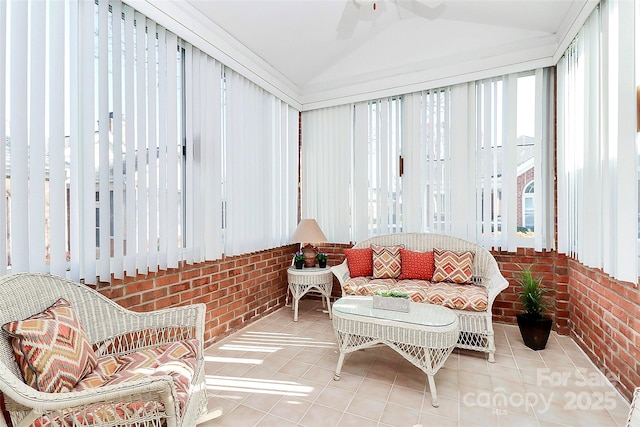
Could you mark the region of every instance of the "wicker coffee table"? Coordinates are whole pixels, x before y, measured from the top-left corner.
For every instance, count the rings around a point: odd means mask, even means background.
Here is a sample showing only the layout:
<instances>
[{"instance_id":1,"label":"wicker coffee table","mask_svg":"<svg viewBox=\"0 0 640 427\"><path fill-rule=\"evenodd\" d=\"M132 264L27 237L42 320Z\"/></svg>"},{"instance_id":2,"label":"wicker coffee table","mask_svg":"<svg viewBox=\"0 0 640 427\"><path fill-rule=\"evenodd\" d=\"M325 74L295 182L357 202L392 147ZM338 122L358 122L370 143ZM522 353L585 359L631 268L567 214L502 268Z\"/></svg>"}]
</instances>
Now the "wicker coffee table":
<instances>
[{"instance_id":1,"label":"wicker coffee table","mask_svg":"<svg viewBox=\"0 0 640 427\"><path fill-rule=\"evenodd\" d=\"M372 308L372 298L363 296L342 297L333 304L333 326L337 337L340 353L335 373L334 380L339 380L344 358L347 353L381 344L389 346L414 365L427 374L433 407L439 406L434 378L439 369L443 366L456 344L460 333L458 316L450 309L436 305L411 302L409 313L376 309Z\"/></svg>"}]
</instances>

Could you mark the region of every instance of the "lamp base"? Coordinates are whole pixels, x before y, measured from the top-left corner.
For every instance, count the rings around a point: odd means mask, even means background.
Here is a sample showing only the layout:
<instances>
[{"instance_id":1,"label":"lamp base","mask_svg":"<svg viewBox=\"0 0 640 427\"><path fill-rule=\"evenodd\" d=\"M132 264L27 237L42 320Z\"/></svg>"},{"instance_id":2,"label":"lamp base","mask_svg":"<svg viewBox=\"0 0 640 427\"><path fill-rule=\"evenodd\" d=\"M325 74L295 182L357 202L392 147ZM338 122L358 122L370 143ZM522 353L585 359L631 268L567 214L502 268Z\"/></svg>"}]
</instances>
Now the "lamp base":
<instances>
[{"instance_id":1,"label":"lamp base","mask_svg":"<svg viewBox=\"0 0 640 427\"><path fill-rule=\"evenodd\" d=\"M302 248L302 251L305 257L304 262L305 269L306 268L312 268L315 266L316 262L317 249L313 246L309 244L308 244Z\"/></svg>"}]
</instances>

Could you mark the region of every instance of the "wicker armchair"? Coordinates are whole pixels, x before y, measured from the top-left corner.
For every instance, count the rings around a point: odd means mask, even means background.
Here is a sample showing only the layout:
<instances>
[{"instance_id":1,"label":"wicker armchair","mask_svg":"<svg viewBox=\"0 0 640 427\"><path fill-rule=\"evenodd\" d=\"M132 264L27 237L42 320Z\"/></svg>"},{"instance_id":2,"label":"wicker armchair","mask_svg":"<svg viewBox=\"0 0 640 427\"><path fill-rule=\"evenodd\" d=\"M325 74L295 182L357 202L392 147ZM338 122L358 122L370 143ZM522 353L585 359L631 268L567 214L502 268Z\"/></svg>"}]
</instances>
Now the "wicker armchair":
<instances>
[{"instance_id":1,"label":"wicker armchair","mask_svg":"<svg viewBox=\"0 0 640 427\"><path fill-rule=\"evenodd\" d=\"M640 387L636 387L631 404L627 422L625 427L640 427Z\"/></svg>"},{"instance_id":2,"label":"wicker armchair","mask_svg":"<svg viewBox=\"0 0 640 427\"><path fill-rule=\"evenodd\" d=\"M121 356L189 339L196 339L199 345L195 358L195 366L186 399L181 408L177 402L173 378L162 374L76 391L53 393L41 392L25 383L12 351L11 340L3 330L0 342L0 391L4 396L6 407L14 426L44 425L157 426L194 426L206 410L207 403L204 376L203 342L205 305L199 304L144 313L138 313L123 308L87 286L51 275L25 273L0 277L0 325L16 320L21 320L47 309L61 297L71 303L98 357L110 355ZM4 419L0 414L0 426L6 426Z\"/></svg>"}]
</instances>

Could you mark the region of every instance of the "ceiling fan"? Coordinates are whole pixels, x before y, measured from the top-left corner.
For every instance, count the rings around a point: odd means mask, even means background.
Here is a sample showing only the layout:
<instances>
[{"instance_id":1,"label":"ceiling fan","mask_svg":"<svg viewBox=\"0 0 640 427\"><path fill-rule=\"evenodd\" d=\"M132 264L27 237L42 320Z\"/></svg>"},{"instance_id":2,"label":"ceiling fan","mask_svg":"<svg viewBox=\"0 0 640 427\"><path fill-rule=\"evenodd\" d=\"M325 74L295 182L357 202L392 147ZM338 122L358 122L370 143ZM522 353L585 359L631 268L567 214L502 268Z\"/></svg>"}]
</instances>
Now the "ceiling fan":
<instances>
[{"instance_id":1,"label":"ceiling fan","mask_svg":"<svg viewBox=\"0 0 640 427\"><path fill-rule=\"evenodd\" d=\"M386 11L388 4L393 4L400 18L402 8L420 17L431 20L437 18L444 10L446 6L443 0L347 0L337 27L337 35L338 39L345 39L350 38L353 34L359 21L373 21Z\"/></svg>"}]
</instances>

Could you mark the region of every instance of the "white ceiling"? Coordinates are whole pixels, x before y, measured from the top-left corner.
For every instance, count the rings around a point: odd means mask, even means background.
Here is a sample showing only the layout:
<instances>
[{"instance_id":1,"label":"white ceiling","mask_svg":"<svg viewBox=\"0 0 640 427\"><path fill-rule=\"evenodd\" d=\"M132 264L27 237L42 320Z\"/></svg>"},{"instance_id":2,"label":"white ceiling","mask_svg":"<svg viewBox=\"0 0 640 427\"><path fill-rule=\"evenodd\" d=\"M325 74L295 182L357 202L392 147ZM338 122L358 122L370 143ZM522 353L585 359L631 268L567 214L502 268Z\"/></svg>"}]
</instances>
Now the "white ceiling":
<instances>
[{"instance_id":1,"label":"white ceiling","mask_svg":"<svg viewBox=\"0 0 640 427\"><path fill-rule=\"evenodd\" d=\"M180 9L187 10L191 20L226 41L229 47L225 53L249 69L260 68L259 74L297 101L307 109L354 100L398 93L538 67L552 65L557 58L558 51L595 6L593 0L351 0L188 0L180 2Z\"/></svg>"}]
</instances>

